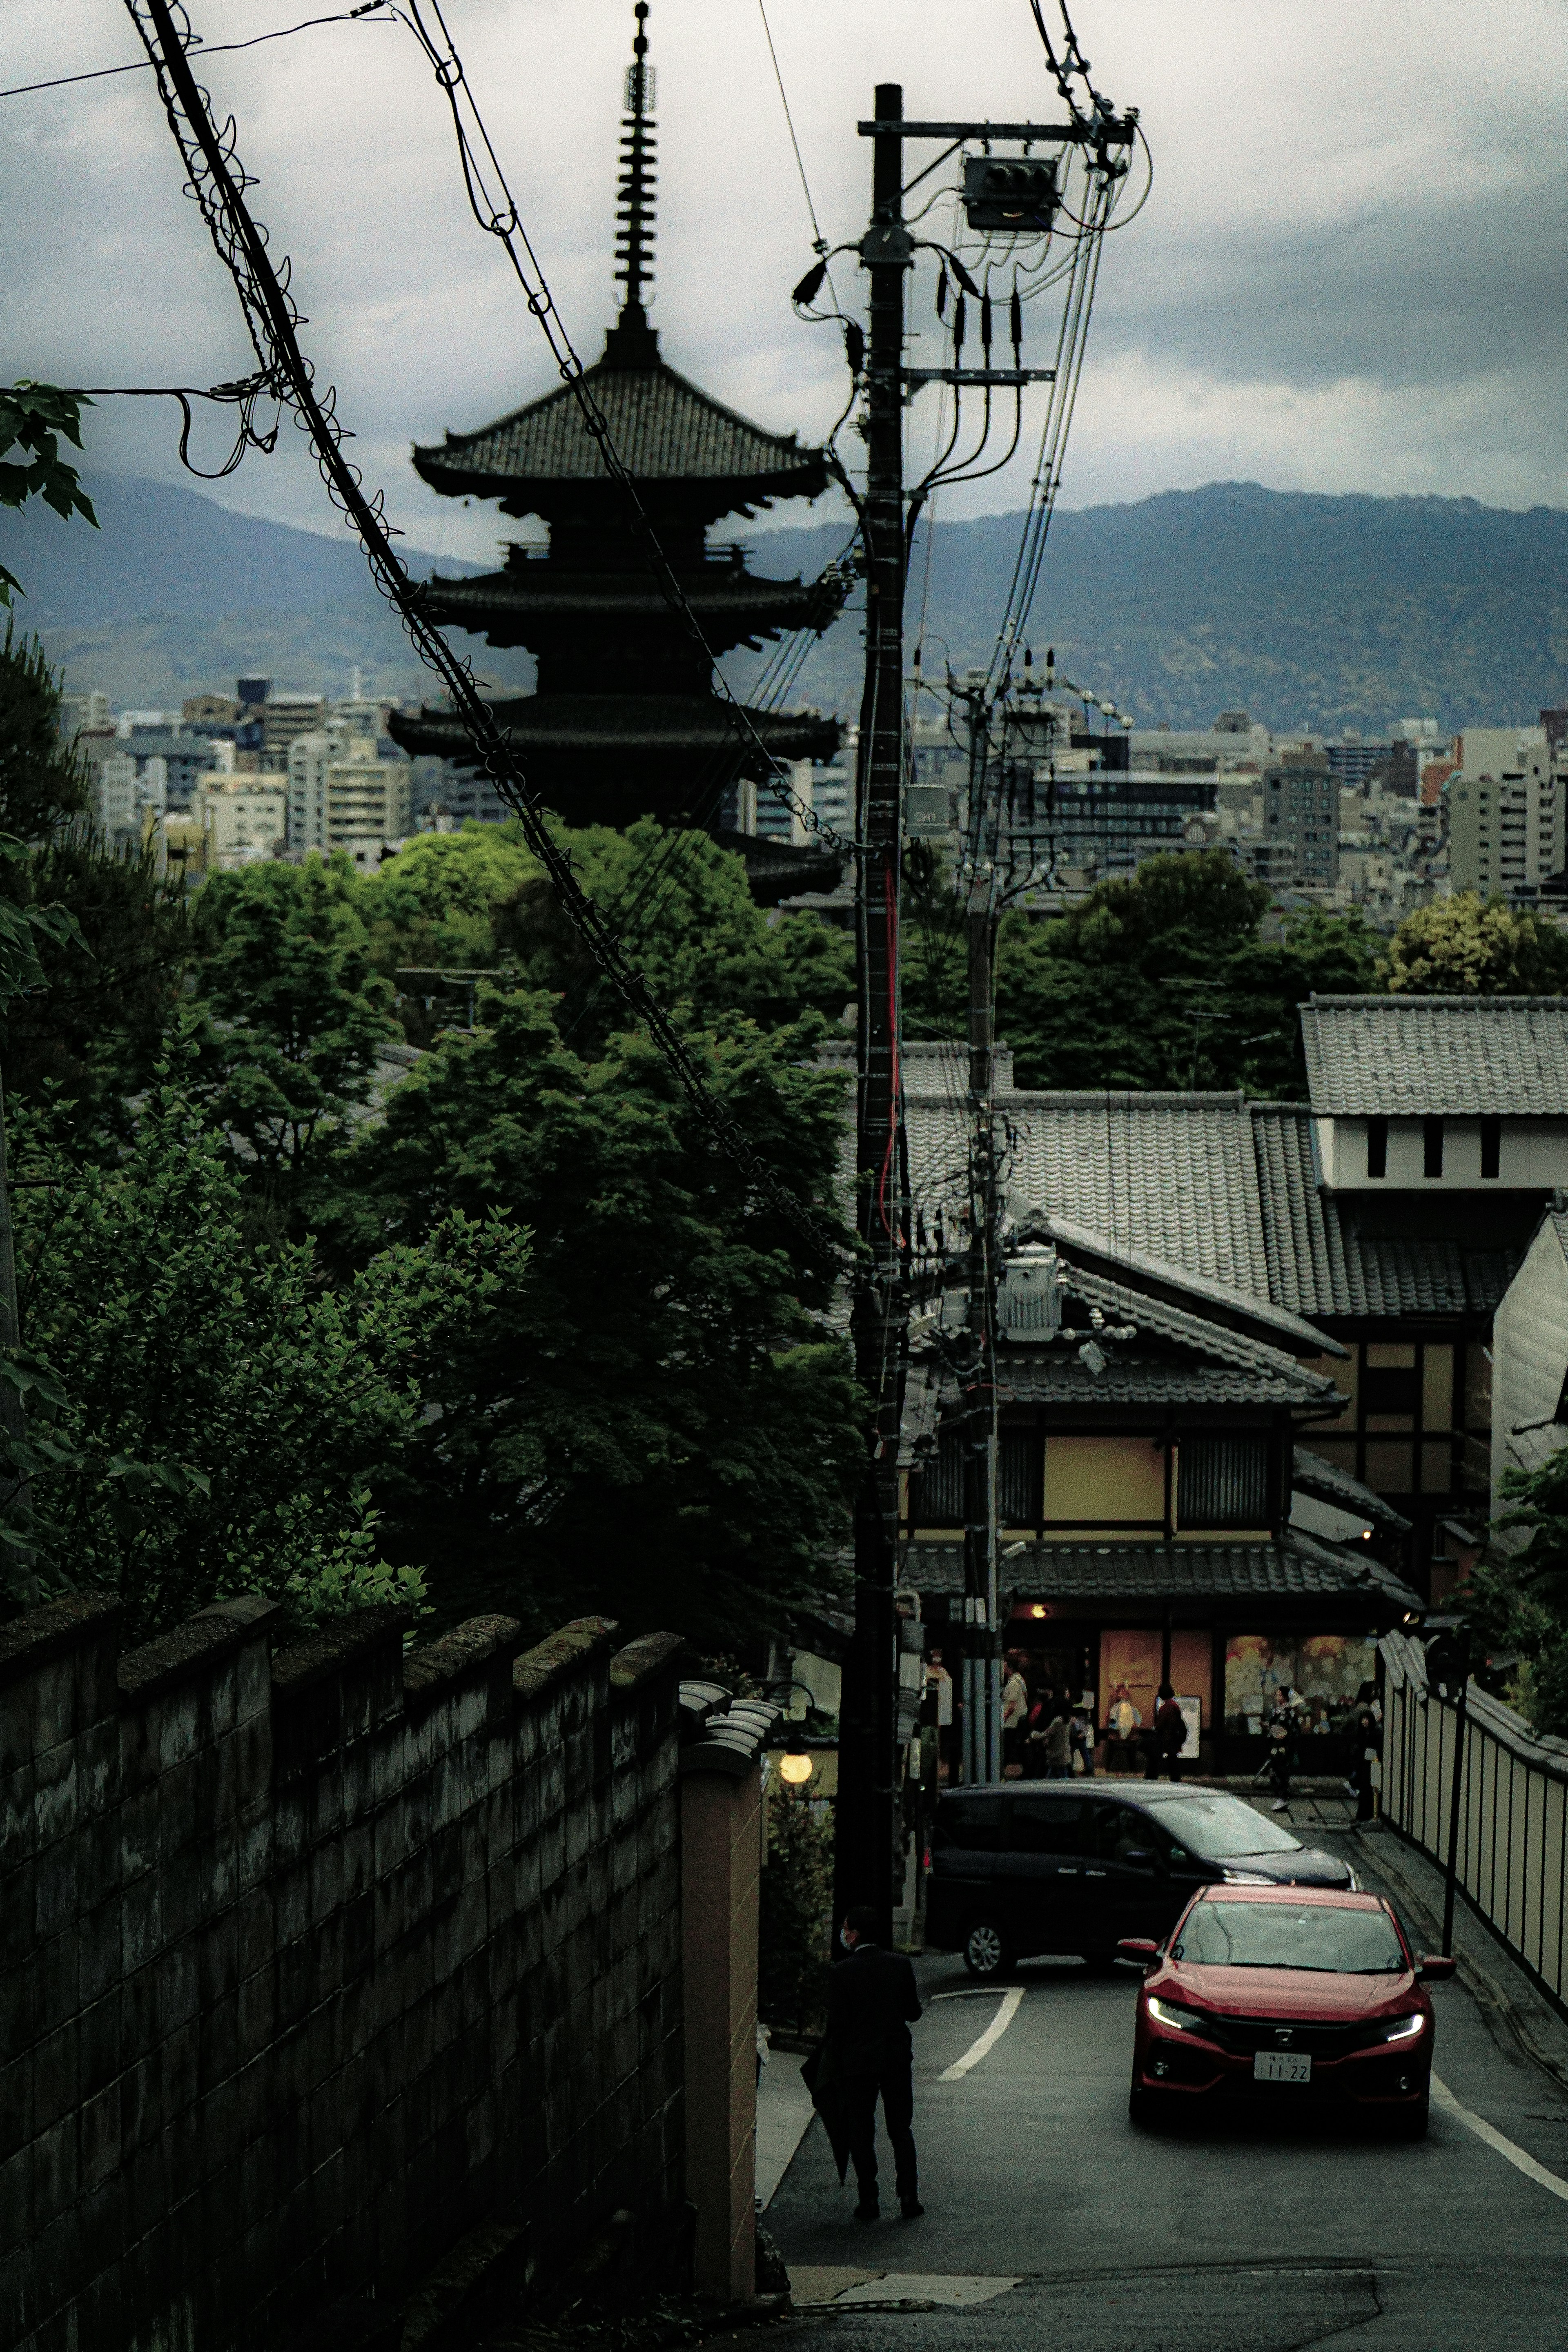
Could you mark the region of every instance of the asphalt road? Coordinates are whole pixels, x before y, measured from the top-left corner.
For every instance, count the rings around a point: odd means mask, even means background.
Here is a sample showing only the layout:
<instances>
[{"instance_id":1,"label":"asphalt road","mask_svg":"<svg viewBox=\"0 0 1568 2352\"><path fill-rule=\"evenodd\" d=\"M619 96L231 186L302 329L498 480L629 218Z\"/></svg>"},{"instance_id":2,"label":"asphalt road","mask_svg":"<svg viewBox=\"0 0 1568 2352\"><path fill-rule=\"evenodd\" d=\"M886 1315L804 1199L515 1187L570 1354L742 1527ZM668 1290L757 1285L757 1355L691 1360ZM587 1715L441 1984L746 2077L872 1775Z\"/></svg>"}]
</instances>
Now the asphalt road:
<instances>
[{"instance_id":1,"label":"asphalt road","mask_svg":"<svg viewBox=\"0 0 1568 2352\"><path fill-rule=\"evenodd\" d=\"M803 2315L793 2334L844 2340L845 2352L997 2352L1057 2344L1082 2352L1273 2352L1331 2344L1340 2352L1432 2352L1512 2346L1552 2352L1568 2345L1568 2202L1521 2171L1453 2113L1436 2110L1426 2142L1399 2146L1292 2121L1207 2124L1150 2135L1131 2128L1126 2110L1136 1976L1092 1977L1073 1963L1037 1962L1018 1970L1024 1998L992 2049L958 2081L939 2079L997 2017L1001 1993L973 1996L960 1963L937 1956L917 1963L927 2012L916 2031L916 2126L926 2219L899 2221L883 2144L883 2221L859 2225L814 2122L767 2212L766 2222L792 2267L843 2265L886 2273L1017 2274L1019 2285L968 2310ZM1436 1987L1436 2074L1465 2107L1568 2184L1568 2096L1457 1983Z\"/></svg>"}]
</instances>

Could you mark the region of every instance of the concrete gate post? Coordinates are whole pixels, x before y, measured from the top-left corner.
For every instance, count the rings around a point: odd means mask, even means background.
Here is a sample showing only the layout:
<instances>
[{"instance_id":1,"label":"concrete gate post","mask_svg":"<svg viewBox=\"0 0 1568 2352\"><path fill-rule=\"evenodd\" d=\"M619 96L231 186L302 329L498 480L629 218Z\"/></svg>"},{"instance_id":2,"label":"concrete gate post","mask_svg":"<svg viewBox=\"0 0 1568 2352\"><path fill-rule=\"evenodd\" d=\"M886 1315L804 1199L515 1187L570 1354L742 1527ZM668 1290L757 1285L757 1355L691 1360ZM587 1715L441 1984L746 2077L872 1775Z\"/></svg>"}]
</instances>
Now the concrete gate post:
<instances>
[{"instance_id":1,"label":"concrete gate post","mask_svg":"<svg viewBox=\"0 0 1568 2352\"><path fill-rule=\"evenodd\" d=\"M765 1855L761 1755L778 1710L761 1702L730 1703L713 1685L684 1685L681 1698L689 1734L681 1754L682 1917L685 2025L687 2194L696 2214L694 2268L697 2291L724 2301L751 2298L755 2287L754 2151L760 1874Z\"/></svg>"}]
</instances>

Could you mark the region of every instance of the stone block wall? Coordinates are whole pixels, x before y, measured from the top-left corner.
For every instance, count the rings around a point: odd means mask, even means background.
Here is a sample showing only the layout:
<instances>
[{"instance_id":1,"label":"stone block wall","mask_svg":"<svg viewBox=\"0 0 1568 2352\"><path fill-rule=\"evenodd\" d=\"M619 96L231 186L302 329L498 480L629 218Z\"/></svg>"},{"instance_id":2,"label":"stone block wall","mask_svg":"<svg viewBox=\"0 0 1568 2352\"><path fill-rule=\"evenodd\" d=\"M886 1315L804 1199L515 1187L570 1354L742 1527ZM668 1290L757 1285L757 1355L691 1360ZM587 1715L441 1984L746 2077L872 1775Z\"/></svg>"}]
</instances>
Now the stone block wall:
<instances>
[{"instance_id":1,"label":"stone block wall","mask_svg":"<svg viewBox=\"0 0 1568 2352\"><path fill-rule=\"evenodd\" d=\"M122 1654L115 1601L88 1593L0 1627L0 2346L11 2352L260 2352L334 2296L396 2296L465 2230L489 2217L516 2221L546 2269L621 2206L657 2226L681 2207L684 2156L676 1641L658 1635L616 1654L610 1627L585 1619L526 1653L512 1620L485 1617L406 1653L402 1612L374 1610L273 1654L267 1603L223 1603L153 1643Z\"/></svg>"}]
</instances>

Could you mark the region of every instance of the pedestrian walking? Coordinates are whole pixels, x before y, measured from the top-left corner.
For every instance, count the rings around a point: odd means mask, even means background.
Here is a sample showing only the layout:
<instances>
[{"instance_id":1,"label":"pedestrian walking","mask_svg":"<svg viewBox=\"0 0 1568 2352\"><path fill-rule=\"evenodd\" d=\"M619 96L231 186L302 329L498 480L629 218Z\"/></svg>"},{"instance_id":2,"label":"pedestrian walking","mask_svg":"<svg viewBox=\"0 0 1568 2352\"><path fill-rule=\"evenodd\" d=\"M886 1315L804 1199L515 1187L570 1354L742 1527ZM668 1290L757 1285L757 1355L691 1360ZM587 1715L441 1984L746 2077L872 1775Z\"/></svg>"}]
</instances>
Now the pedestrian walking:
<instances>
[{"instance_id":1,"label":"pedestrian walking","mask_svg":"<svg viewBox=\"0 0 1568 2352\"><path fill-rule=\"evenodd\" d=\"M1008 1672L1003 1686L1001 1724L1003 1739L1004 1778L1014 1779L1022 1777L1024 1727L1029 1697L1021 1655L1014 1653L1007 1660Z\"/></svg>"},{"instance_id":2,"label":"pedestrian walking","mask_svg":"<svg viewBox=\"0 0 1568 2352\"><path fill-rule=\"evenodd\" d=\"M1070 1733L1065 1707L1058 1706L1054 1708L1045 1733L1045 1750L1047 1780L1070 1778L1071 1765Z\"/></svg>"},{"instance_id":3,"label":"pedestrian walking","mask_svg":"<svg viewBox=\"0 0 1568 2352\"><path fill-rule=\"evenodd\" d=\"M1074 1761L1072 1768L1089 1777L1094 1776L1095 1726L1091 1716L1087 1709L1080 1707L1074 1710L1069 1721L1069 1749Z\"/></svg>"},{"instance_id":4,"label":"pedestrian walking","mask_svg":"<svg viewBox=\"0 0 1568 2352\"><path fill-rule=\"evenodd\" d=\"M1369 1706L1358 1708L1352 1727L1352 1735L1355 1754L1355 1781L1358 1822L1371 1822L1374 1816L1375 1769L1381 1757L1381 1731Z\"/></svg>"},{"instance_id":5,"label":"pedestrian walking","mask_svg":"<svg viewBox=\"0 0 1568 2352\"><path fill-rule=\"evenodd\" d=\"M1269 1747L1266 1768L1275 1794L1270 1810L1277 1812L1287 1810L1289 1799L1292 1748L1298 1722L1289 1685L1280 1686L1268 1723Z\"/></svg>"},{"instance_id":6,"label":"pedestrian walking","mask_svg":"<svg viewBox=\"0 0 1568 2352\"><path fill-rule=\"evenodd\" d=\"M825 2053L837 2090L858 2191L856 2219L870 2222L879 2215L875 2116L879 2096L894 2161L896 2189L903 2219L920 2218L924 2210L919 2199L916 2147L912 2131L912 2043L909 2026L922 2014L910 1960L878 1946L876 1913L865 1906L847 1912L840 1935L846 1955L828 1974Z\"/></svg>"},{"instance_id":7,"label":"pedestrian walking","mask_svg":"<svg viewBox=\"0 0 1568 2352\"><path fill-rule=\"evenodd\" d=\"M1148 1751L1146 1779L1155 1780L1163 1769L1168 1769L1173 1783L1180 1780L1180 1753L1186 1738L1186 1723L1170 1683L1159 1685L1156 1708Z\"/></svg>"}]
</instances>

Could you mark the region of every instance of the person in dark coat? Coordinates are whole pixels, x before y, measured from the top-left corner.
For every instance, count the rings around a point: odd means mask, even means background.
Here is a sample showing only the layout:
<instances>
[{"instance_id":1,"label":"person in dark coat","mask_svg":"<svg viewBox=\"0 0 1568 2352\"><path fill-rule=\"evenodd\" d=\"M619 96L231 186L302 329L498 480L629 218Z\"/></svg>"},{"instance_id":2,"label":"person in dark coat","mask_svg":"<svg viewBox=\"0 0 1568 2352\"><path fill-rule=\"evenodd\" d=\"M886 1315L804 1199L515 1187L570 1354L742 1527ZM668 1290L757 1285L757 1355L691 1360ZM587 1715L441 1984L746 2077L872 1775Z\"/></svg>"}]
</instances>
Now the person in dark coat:
<instances>
[{"instance_id":1,"label":"person in dark coat","mask_svg":"<svg viewBox=\"0 0 1568 2352\"><path fill-rule=\"evenodd\" d=\"M1148 1750L1146 1779L1154 1780L1162 1769L1167 1769L1173 1783L1180 1779L1180 1753L1186 1738L1186 1723L1171 1685L1167 1683L1160 1685L1157 1707Z\"/></svg>"},{"instance_id":2,"label":"person in dark coat","mask_svg":"<svg viewBox=\"0 0 1568 2352\"><path fill-rule=\"evenodd\" d=\"M848 1911L840 1935L846 1956L829 1973L826 2050L837 2083L858 2192L856 2218L866 2222L879 2216L875 2116L879 2096L894 2159L896 2189L904 2219L921 2216L912 2124L912 2042L909 2026L922 2015L911 1962L877 1944L877 1915L867 1906Z\"/></svg>"}]
</instances>

